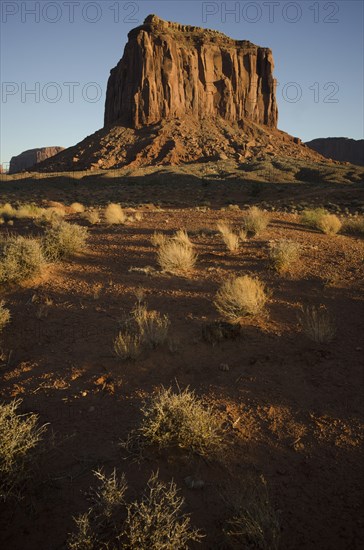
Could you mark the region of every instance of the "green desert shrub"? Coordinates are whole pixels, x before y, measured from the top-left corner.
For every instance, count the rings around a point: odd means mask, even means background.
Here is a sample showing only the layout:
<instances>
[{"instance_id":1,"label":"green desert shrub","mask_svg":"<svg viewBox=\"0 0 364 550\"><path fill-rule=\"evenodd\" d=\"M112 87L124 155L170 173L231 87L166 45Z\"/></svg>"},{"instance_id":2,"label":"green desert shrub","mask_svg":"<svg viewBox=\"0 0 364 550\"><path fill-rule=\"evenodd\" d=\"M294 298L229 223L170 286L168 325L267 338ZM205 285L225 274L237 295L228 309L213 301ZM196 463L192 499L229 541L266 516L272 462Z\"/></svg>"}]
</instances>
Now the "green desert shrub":
<instances>
[{"instance_id":1,"label":"green desert shrub","mask_svg":"<svg viewBox=\"0 0 364 550\"><path fill-rule=\"evenodd\" d=\"M113 225L114 224L123 224L125 223L127 218L125 213L120 204L112 203L111 203L105 208L104 215L106 223Z\"/></svg>"},{"instance_id":2,"label":"green desert shrub","mask_svg":"<svg viewBox=\"0 0 364 550\"><path fill-rule=\"evenodd\" d=\"M302 307L302 311L298 315L298 319L301 326L302 330L306 335L309 338L313 341L320 344L329 343L334 338L336 331L336 326L334 320L326 308L322 306L318 307L312 306Z\"/></svg>"},{"instance_id":3,"label":"green desert shrub","mask_svg":"<svg viewBox=\"0 0 364 550\"><path fill-rule=\"evenodd\" d=\"M299 259L300 251L300 247L299 243L293 241L287 240L281 240L271 244L269 252L269 256L272 267L279 272L283 272L289 270L292 264L293 264Z\"/></svg>"},{"instance_id":4,"label":"green desert shrub","mask_svg":"<svg viewBox=\"0 0 364 550\"><path fill-rule=\"evenodd\" d=\"M202 536L200 532L191 526L189 516L184 513L185 498L181 497L174 482L166 483L160 480L157 472L151 475L140 498L130 502L126 499L128 487L124 474L118 479L115 472L108 478L101 472L95 472L101 484L96 490L92 490L92 505L88 512L75 519L77 529L75 533L71 535L68 541L69 550L166 550L187 549L192 541L198 542Z\"/></svg>"},{"instance_id":5,"label":"green desert shrub","mask_svg":"<svg viewBox=\"0 0 364 550\"><path fill-rule=\"evenodd\" d=\"M45 426L38 427L38 416L32 413L26 414L19 414L18 409L22 400L14 400L7 404L0 404L0 499L5 500L10 496L18 496L21 492L21 488L29 473L32 456L32 452L42 438Z\"/></svg>"},{"instance_id":6,"label":"green desert shrub","mask_svg":"<svg viewBox=\"0 0 364 550\"><path fill-rule=\"evenodd\" d=\"M216 295L214 303L219 312L230 321L237 322L246 316L252 316L261 312L267 300L267 296L263 284L257 278L253 278L247 275L229 279L221 286Z\"/></svg>"},{"instance_id":7,"label":"green desert shrub","mask_svg":"<svg viewBox=\"0 0 364 550\"><path fill-rule=\"evenodd\" d=\"M0 240L0 283L13 282L17 282L34 277L40 274L45 262L40 241L34 238L13 235L4 239Z\"/></svg>"},{"instance_id":8,"label":"green desert shrub","mask_svg":"<svg viewBox=\"0 0 364 550\"><path fill-rule=\"evenodd\" d=\"M269 223L270 219L269 213L262 210L255 206L253 206L246 211L243 216L243 229L248 233L254 235L258 235L264 231L267 227Z\"/></svg>"},{"instance_id":9,"label":"green desert shrub","mask_svg":"<svg viewBox=\"0 0 364 550\"><path fill-rule=\"evenodd\" d=\"M52 261L56 261L68 258L84 250L86 243L88 233L87 229L78 225L69 223L64 221L62 221L47 229L43 238L43 246L46 257Z\"/></svg>"},{"instance_id":10,"label":"green desert shrub","mask_svg":"<svg viewBox=\"0 0 364 550\"><path fill-rule=\"evenodd\" d=\"M145 442L157 445L161 448L174 446L186 450L192 451L205 455L215 451L222 445L220 423L211 408L207 406L188 388L175 394L171 389L161 388L142 409L143 415L142 423L138 431Z\"/></svg>"}]
</instances>

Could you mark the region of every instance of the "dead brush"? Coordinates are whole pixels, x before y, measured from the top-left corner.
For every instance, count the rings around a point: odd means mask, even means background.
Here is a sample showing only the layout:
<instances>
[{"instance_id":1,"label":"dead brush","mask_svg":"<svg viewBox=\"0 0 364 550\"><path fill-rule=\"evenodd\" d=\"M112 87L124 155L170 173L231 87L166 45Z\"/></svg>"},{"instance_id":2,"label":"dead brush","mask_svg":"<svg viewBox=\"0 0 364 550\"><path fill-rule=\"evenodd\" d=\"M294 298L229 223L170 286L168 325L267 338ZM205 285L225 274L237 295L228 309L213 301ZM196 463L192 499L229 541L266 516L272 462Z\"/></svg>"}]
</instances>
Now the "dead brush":
<instances>
[{"instance_id":1,"label":"dead brush","mask_svg":"<svg viewBox=\"0 0 364 550\"><path fill-rule=\"evenodd\" d=\"M227 522L224 531L227 538L232 548L253 548L261 550L278 550L280 538L280 524L277 512L274 509L270 501L266 481L262 475L258 480L249 475L243 485L237 493L237 486L232 487L228 495L224 498L227 508L230 508L232 516Z\"/></svg>"},{"instance_id":2,"label":"dead brush","mask_svg":"<svg viewBox=\"0 0 364 550\"><path fill-rule=\"evenodd\" d=\"M196 397L195 393L187 388L174 394L171 388L162 388L142 407L143 419L137 432L145 443L156 445L161 448L166 447L176 447L203 455L207 455L213 453L222 447L221 424L211 408Z\"/></svg>"},{"instance_id":3,"label":"dead brush","mask_svg":"<svg viewBox=\"0 0 364 550\"><path fill-rule=\"evenodd\" d=\"M42 438L46 426L38 426L38 416L32 413L26 414L19 414L18 409L22 400L14 400L8 404L0 404L0 499L5 500L11 496L19 496L21 491L21 487L29 474L31 464L33 457L31 452L37 445Z\"/></svg>"},{"instance_id":4,"label":"dead brush","mask_svg":"<svg viewBox=\"0 0 364 550\"><path fill-rule=\"evenodd\" d=\"M172 550L188 548L190 542L201 540L202 534L196 529L191 527L190 517L183 512L185 501L180 495L174 482L165 483L158 478L158 473L152 473L140 498L128 503L126 498L128 489L126 478L124 474L119 478L114 471L110 477L106 477L101 471L94 472L100 483L99 488L90 490L92 503L87 513L75 518L77 530L68 539L68 550L134 549L143 550Z\"/></svg>"},{"instance_id":5,"label":"dead brush","mask_svg":"<svg viewBox=\"0 0 364 550\"><path fill-rule=\"evenodd\" d=\"M243 317L256 315L262 311L267 300L267 296L263 284L257 278L253 278L247 275L229 279L221 286L216 295L214 303L218 311L231 322L239 322Z\"/></svg>"},{"instance_id":6,"label":"dead brush","mask_svg":"<svg viewBox=\"0 0 364 550\"><path fill-rule=\"evenodd\" d=\"M304 333L313 341L319 344L324 344L332 341L336 333L336 325L333 318L325 307L321 305L320 307L310 306L303 307L301 312L298 315L298 320Z\"/></svg>"}]
</instances>

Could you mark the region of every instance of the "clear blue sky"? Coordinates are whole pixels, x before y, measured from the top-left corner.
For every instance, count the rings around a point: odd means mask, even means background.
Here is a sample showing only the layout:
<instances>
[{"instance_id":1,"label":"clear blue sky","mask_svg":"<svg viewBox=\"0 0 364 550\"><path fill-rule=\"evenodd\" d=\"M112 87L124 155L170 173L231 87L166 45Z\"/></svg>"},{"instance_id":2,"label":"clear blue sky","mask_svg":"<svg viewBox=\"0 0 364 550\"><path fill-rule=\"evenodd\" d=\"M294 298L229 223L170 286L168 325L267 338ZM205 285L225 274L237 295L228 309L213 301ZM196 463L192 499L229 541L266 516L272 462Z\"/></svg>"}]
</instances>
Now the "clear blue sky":
<instances>
[{"instance_id":1,"label":"clear blue sky","mask_svg":"<svg viewBox=\"0 0 364 550\"><path fill-rule=\"evenodd\" d=\"M275 75L278 81L279 128L307 141L316 137L341 136L363 139L363 0L317 0L282 1L267 0L232 2L202 2L194 0L155 1L147 0L127 1L108 0L12 1L1 0L1 139L0 162L6 163L12 156L30 148L58 145L67 147L73 145L102 126L106 86L109 72L121 58L129 30L141 24L148 14L154 13L165 19L219 30L236 39L245 39L272 49L275 61Z\"/></svg>"}]
</instances>

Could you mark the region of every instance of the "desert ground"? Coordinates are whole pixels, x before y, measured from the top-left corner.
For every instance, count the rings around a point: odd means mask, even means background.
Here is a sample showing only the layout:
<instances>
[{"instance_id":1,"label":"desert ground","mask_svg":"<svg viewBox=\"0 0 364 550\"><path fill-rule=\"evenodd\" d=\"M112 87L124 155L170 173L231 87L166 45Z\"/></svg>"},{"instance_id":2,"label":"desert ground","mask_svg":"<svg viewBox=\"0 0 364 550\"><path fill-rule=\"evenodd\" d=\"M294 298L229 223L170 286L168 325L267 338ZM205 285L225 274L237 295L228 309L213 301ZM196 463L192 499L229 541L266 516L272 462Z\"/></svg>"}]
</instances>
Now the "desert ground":
<instances>
[{"instance_id":1,"label":"desert ground","mask_svg":"<svg viewBox=\"0 0 364 550\"><path fill-rule=\"evenodd\" d=\"M125 473L131 498L138 498L151 474L156 471L165 483L174 480L184 499L183 512L190 515L192 525L204 535L199 542L190 542L189 548L260 548L345 550L363 547L363 400L364 248L363 233L326 234L301 222L304 209L321 207L338 216L343 224L364 214L361 181L341 183L309 181L264 181L231 176L222 162L197 169L156 168L149 171L49 175L23 174L2 177L0 184L0 206L9 203L15 208L25 203L63 211L63 220L87 228L86 247L64 261L48 262L37 277L14 283L0 283L0 298L12 316L0 335L0 400L5 403L20 398L19 413L37 413L39 425L47 425L30 465L29 475L22 485L21 499L10 497L1 503L0 546L13 550L57 550L68 548L69 534L75 531L74 517L89 510L87 491L98 484L93 472L101 468L108 475ZM221 447L211 454L192 449L151 445L138 449L120 444L140 425L143 407L162 386L178 393L188 388L212 410L220 426ZM124 321L138 300L170 320L168 336L162 345L143 349L137 359L123 359L114 352L114 341ZM256 276L264 284L267 300L262 312L229 324L213 304L218 290L230 276ZM229 522L236 513L237 502L250 485L267 487L262 508L269 503L272 516L264 519L267 538L229 536ZM181 228L186 230L197 258L193 268L181 274L163 270L157 262L158 248L152 242L155 231L170 237ZM216 227L224 219L236 233L242 228L246 210L253 205L269 213L269 225L258 234L242 239L237 250L229 251ZM314 342L303 329L298 316L306 306L326 309L336 329L328 342ZM42 237L50 222L42 222L38 217L5 217L0 227L1 239L14 235ZM269 248L282 239L299 243L299 256L284 273L273 268ZM109 224L102 215L108 203L121 204L126 217L123 223ZM95 223L69 206L76 201L99 216ZM277 530L270 543L271 529Z\"/></svg>"}]
</instances>

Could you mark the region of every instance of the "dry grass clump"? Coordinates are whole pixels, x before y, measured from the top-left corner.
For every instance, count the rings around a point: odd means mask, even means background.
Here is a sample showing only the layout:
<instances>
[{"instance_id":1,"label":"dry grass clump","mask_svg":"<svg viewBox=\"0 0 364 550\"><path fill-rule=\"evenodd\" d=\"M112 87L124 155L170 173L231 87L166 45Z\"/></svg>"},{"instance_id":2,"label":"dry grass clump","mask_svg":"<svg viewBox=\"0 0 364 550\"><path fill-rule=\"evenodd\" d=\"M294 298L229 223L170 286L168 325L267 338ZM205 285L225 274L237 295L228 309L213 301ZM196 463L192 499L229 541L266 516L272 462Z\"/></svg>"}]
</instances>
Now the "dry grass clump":
<instances>
[{"instance_id":1,"label":"dry grass clump","mask_svg":"<svg viewBox=\"0 0 364 550\"><path fill-rule=\"evenodd\" d=\"M86 210L85 209L84 205L78 202L75 202L71 204L70 207L73 213L82 213Z\"/></svg>"},{"instance_id":2,"label":"dry grass clump","mask_svg":"<svg viewBox=\"0 0 364 550\"><path fill-rule=\"evenodd\" d=\"M127 218L125 213L122 208L120 204L112 203L111 203L105 208L104 215L106 223L111 224L109 225L118 224L123 224L126 222Z\"/></svg>"},{"instance_id":3,"label":"dry grass clump","mask_svg":"<svg viewBox=\"0 0 364 550\"><path fill-rule=\"evenodd\" d=\"M202 536L199 531L191 527L189 516L183 513L185 502L173 481L167 484L158 479L158 473L153 473L150 477L140 499L127 503L126 496L128 488L124 473L118 480L115 471L108 479L102 472L95 472L100 482L98 489L92 491L92 505L88 512L75 519L77 531L69 537L68 546L70 550L132 549L145 550L172 550L188 548L190 542L200 540Z\"/></svg>"},{"instance_id":4,"label":"dry grass clump","mask_svg":"<svg viewBox=\"0 0 364 550\"><path fill-rule=\"evenodd\" d=\"M194 251L192 245L188 238L189 244L185 243L183 238L179 238L177 236L165 240L159 246L157 254L157 260L163 271L173 272L186 272L192 270L194 267L197 259L197 255Z\"/></svg>"},{"instance_id":5,"label":"dry grass clump","mask_svg":"<svg viewBox=\"0 0 364 550\"><path fill-rule=\"evenodd\" d=\"M172 238L173 238L173 240L184 245L188 247L192 247L193 245L185 229L179 229Z\"/></svg>"},{"instance_id":6,"label":"dry grass clump","mask_svg":"<svg viewBox=\"0 0 364 550\"><path fill-rule=\"evenodd\" d=\"M5 221L7 221L14 218L15 216L16 211L12 206L10 203L5 203L4 205L0 205L0 218Z\"/></svg>"},{"instance_id":7,"label":"dry grass clump","mask_svg":"<svg viewBox=\"0 0 364 550\"><path fill-rule=\"evenodd\" d=\"M9 323L10 319L10 311L6 308L4 307L5 303L3 300L0 300L0 333L1 333L4 327Z\"/></svg>"},{"instance_id":8,"label":"dry grass clump","mask_svg":"<svg viewBox=\"0 0 364 550\"><path fill-rule=\"evenodd\" d=\"M249 477L237 494L236 487L232 487L231 492L227 499L227 506L232 508L232 518L228 520L225 532L229 541L233 548L252 548L262 550L278 550L280 538L280 525L278 515L271 504L265 479L262 477L258 480Z\"/></svg>"},{"instance_id":9,"label":"dry grass clump","mask_svg":"<svg viewBox=\"0 0 364 550\"><path fill-rule=\"evenodd\" d=\"M319 219L317 227L322 232L327 235L335 235L341 230L342 224L339 218L334 214L325 214Z\"/></svg>"},{"instance_id":10,"label":"dry grass clump","mask_svg":"<svg viewBox=\"0 0 364 550\"><path fill-rule=\"evenodd\" d=\"M87 237L88 233L87 229L78 225L69 223L64 221L60 222L47 229L43 238L43 246L46 257L53 261L61 260L72 256L82 251L85 247Z\"/></svg>"},{"instance_id":11,"label":"dry grass clump","mask_svg":"<svg viewBox=\"0 0 364 550\"><path fill-rule=\"evenodd\" d=\"M32 203L28 204L26 204L19 206L15 212L15 217L20 219L25 218L37 219L43 217L45 212L45 208L39 207Z\"/></svg>"},{"instance_id":12,"label":"dry grass clump","mask_svg":"<svg viewBox=\"0 0 364 550\"><path fill-rule=\"evenodd\" d=\"M0 241L0 283L13 282L18 282L39 275L45 263L40 241L37 239L14 235Z\"/></svg>"},{"instance_id":13,"label":"dry grass clump","mask_svg":"<svg viewBox=\"0 0 364 550\"><path fill-rule=\"evenodd\" d=\"M270 219L270 215L266 212L262 210L255 206L248 209L243 216L243 229L248 233L253 235L257 235L264 231L267 227L269 223Z\"/></svg>"},{"instance_id":14,"label":"dry grass clump","mask_svg":"<svg viewBox=\"0 0 364 550\"><path fill-rule=\"evenodd\" d=\"M154 348L165 343L167 339L170 322L167 315L161 315L158 311L148 310L144 304L138 303L132 313L139 330L141 340L144 345Z\"/></svg>"},{"instance_id":15,"label":"dry grass clump","mask_svg":"<svg viewBox=\"0 0 364 550\"><path fill-rule=\"evenodd\" d=\"M227 222L221 221L217 223L217 228L220 233L223 240L228 250L232 252L236 252L239 248L240 236L233 232L230 225Z\"/></svg>"},{"instance_id":16,"label":"dry grass clump","mask_svg":"<svg viewBox=\"0 0 364 550\"><path fill-rule=\"evenodd\" d=\"M155 349L156 347L165 343L167 339L170 322L167 315L162 315L156 311L147 309L146 305L139 300L132 310L130 315L124 320L122 329L114 341L114 350L117 356L123 360L129 359L134 360L138 358L145 347Z\"/></svg>"},{"instance_id":17,"label":"dry grass clump","mask_svg":"<svg viewBox=\"0 0 364 550\"><path fill-rule=\"evenodd\" d=\"M306 226L314 229L318 229L320 220L324 216L328 214L327 210L323 208L316 208L314 209L305 209L302 213L300 217L300 222Z\"/></svg>"},{"instance_id":18,"label":"dry grass clump","mask_svg":"<svg viewBox=\"0 0 364 550\"><path fill-rule=\"evenodd\" d=\"M151 238L151 242L153 246L158 247L165 243L166 239L167 239L166 235L160 232L154 232Z\"/></svg>"},{"instance_id":19,"label":"dry grass clump","mask_svg":"<svg viewBox=\"0 0 364 550\"><path fill-rule=\"evenodd\" d=\"M329 343L334 338L336 331L336 325L331 315L324 306L317 307L313 306L306 306L308 307L303 307L301 312L298 316L298 319L304 333L313 341L320 344Z\"/></svg>"},{"instance_id":20,"label":"dry grass clump","mask_svg":"<svg viewBox=\"0 0 364 550\"><path fill-rule=\"evenodd\" d=\"M167 389L161 388L157 394L152 397L149 403L145 404L142 410L143 414L143 419L138 432L147 443L158 445L160 448L173 446L206 455L218 449L222 444L220 428L220 423L210 407L206 406L188 388L178 393L173 393L171 388Z\"/></svg>"},{"instance_id":21,"label":"dry grass clump","mask_svg":"<svg viewBox=\"0 0 364 550\"><path fill-rule=\"evenodd\" d=\"M263 283L259 281L259 279L244 275L229 280L223 283L216 295L214 303L219 312L230 321L237 322L246 316L255 315L261 312L267 300Z\"/></svg>"},{"instance_id":22,"label":"dry grass clump","mask_svg":"<svg viewBox=\"0 0 364 550\"><path fill-rule=\"evenodd\" d=\"M61 222L63 218L64 218L66 214L64 208L55 206L53 206L45 209L42 216L42 220L51 224L51 225L55 225Z\"/></svg>"},{"instance_id":23,"label":"dry grass clump","mask_svg":"<svg viewBox=\"0 0 364 550\"><path fill-rule=\"evenodd\" d=\"M364 234L364 216L360 216L353 218L349 219L344 222L343 230L345 233L354 234Z\"/></svg>"},{"instance_id":24,"label":"dry grass clump","mask_svg":"<svg viewBox=\"0 0 364 550\"><path fill-rule=\"evenodd\" d=\"M95 225L101 222L100 216L98 211L94 209L91 209L83 213L83 218L87 221L92 225Z\"/></svg>"},{"instance_id":25,"label":"dry grass clump","mask_svg":"<svg viewBox=\"0 0 364 550\"><path fill-rule=\"evenodd\" d=\"M133 331L127 330L120 331L114 341L114 350L117 356L124 361L129 359L134 360L138 358L141 354L143 349L141 336L139 334L135 334Z\"/></svg>"},{"instance_id":26,"label":"dry grass clump","mask_svg":"<svg viewBox=\"0 0 364 550\"><path fill-rule=\"evenodd\" d=\"M299 259L300 251L300 247L299 243L292 241L283 239L270 245L269 256L272 267L279 272L283 272L289 270L292 264Z\"/></svg>"},{"instance_id":27,"label":"dry grass clump","mask_svg":"<svg viewBox=\"0 0 364 550\"><path fill-rule=\"evenodd\" d=\"M8 404L0 404L0 499L5 500L10 496L16 496L21 490L21 485L27 477L27 472L31 459L30 452L38 443L41 439L46 426L37 427L38 416L32 413L20 415L17 410L21 403L21 400L14 400Z\"/></svg>"}]
</instances>

